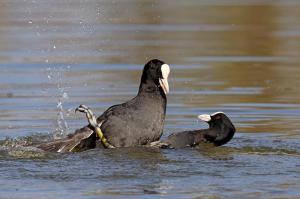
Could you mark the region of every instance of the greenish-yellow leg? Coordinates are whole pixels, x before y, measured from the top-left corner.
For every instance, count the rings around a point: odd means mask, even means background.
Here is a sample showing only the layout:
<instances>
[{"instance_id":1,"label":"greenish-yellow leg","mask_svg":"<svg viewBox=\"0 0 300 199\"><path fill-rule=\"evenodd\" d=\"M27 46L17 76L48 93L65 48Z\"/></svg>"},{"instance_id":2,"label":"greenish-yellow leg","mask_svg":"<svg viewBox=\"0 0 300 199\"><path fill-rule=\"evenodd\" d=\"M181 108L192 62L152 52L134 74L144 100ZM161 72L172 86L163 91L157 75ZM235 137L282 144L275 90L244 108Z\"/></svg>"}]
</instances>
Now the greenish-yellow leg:
<instances>
[{"instance_id":1,"label":"greenish-yellow leg","mask_svg":"<svg viewBox=\"0 0 300 199\"><path fill-rule=\"evenodd\" d=\"M85 113L89 123L94 129L94 130L104 146L107 148L116 148L108 142L103 133L101 129L102 122L98 124L97 121L97 120L94 114L91 110L91 109L84 105L80 105L79 107L75 109L75 112L79 111L80 112Z\"/></svg>"}]
</instances>

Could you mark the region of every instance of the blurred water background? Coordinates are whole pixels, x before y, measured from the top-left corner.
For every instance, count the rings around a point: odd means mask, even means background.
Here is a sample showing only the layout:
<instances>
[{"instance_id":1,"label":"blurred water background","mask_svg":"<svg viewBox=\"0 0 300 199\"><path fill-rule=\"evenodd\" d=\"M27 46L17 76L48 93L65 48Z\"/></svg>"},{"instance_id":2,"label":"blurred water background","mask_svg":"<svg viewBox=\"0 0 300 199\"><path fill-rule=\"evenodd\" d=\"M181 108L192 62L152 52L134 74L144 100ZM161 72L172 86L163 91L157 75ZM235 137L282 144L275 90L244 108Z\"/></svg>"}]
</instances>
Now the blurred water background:
<instances>
[{"instance_id":1,"label":"blurred water background","mask_svg":"<svg viewBox=\"0 0 300 199\"><path fill-rule=\"evenodd\" d=\"M196 0L179 1L165 0L70 0L50 1L36 0L0 0L0 194L1 198L160 198L300 198L300 66L300 0ZM87 104L98 116L111 105L126 101L136 95L143 66L151 58L162 59L171 66L170 89L164 135L186 129L207 128L206 124L197 121L197 114L224 111L237 127L237 133L231 142L219 148L176 150L127 149L110 150L95 150L74 154L49 154L25 145L62 137L87 123L83 115L74 115L74 109L80 104Z\"/></svg>"}]
</instances>

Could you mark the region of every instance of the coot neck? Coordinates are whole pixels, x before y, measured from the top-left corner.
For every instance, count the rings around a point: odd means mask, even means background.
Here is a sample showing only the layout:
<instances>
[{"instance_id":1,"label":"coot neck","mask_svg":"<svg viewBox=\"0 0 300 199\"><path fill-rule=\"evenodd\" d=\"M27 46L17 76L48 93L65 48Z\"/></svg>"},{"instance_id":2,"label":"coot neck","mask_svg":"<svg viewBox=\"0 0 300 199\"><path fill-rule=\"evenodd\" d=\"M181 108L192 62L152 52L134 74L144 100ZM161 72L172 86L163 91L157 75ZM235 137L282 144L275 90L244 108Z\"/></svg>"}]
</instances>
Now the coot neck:
<instances>
[{"instance_id":1,"label":"coot neck","mask_svg":"<svg viewBox=\"0 0 300 199\"><path fill-rule=\"evenodd\" d=\"M148 81L144 83L144 82L141 83L139 88L138 95L139 96L159 96L161 98L166 99L166 96L163 90L160 86L158 86L152 81Z\"/></svg>"}]
</instances>

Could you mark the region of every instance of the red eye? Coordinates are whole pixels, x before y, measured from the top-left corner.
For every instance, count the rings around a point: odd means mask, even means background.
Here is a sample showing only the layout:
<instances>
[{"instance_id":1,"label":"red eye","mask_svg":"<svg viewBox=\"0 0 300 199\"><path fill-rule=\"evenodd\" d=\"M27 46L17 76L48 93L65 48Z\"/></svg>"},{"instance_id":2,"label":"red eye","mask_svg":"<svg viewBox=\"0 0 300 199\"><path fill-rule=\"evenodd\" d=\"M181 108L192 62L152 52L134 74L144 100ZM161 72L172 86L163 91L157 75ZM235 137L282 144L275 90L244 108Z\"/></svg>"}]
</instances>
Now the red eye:
<instances>
[{"instance_id":1,"label":"red eye","mask_svg":"<svg viewBox=\"0 0 300 199\"><path fill-rule=\"evenodd\" d=\"M222 118L220 117L222 116L218 115L213 118L217 120L220 119Z\"/></svg>"}]
</instances>

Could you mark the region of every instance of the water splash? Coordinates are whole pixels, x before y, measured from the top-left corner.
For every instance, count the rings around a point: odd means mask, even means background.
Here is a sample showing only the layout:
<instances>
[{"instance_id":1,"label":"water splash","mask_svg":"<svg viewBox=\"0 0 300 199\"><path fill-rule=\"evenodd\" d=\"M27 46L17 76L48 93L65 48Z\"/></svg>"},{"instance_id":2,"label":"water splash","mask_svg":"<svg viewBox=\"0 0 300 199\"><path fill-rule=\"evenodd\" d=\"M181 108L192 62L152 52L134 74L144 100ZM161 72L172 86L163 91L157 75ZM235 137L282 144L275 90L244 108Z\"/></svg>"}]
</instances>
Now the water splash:
<instances>
[{"instance_id":1,"label":"water splash","mask_svg":"<svg viewBox=\"0 0 300 199\"><path fill-rule=\"evenodd\" d=\"M42 142L47 142L45 141L53 140L53 137L47 134L42 134L36 133L38 134L33 134L29 136L22 137L12 138L7 137L6 139L2 140L0 140L0 159L3 158L8 158L8 157L25 159L32 158L43 158L48 156L48 154L44 151L36 147L35 146Z\"/></svg>"},{"instance_id":2,"label":"water splash","mask_svg":"<svg viewBox=\"0 0 300 199\"><path fill-rule=\"evenodd\" d=\"M57 116L56 123L56 127L54 133L54 138L59 138L63 137L67 134L68 134L69 129L68 124L65 118L65 116L71 110L65 110L63 106L64 103L69 99L68 92L68 88L65 84L64 79L64 74L72 67L68 66L64 66L66 67L57 67L47 68L47 76L50 81L55 84L58 92L56 95L54 95L56 101Z\"/></svg>"}]
</instances>

